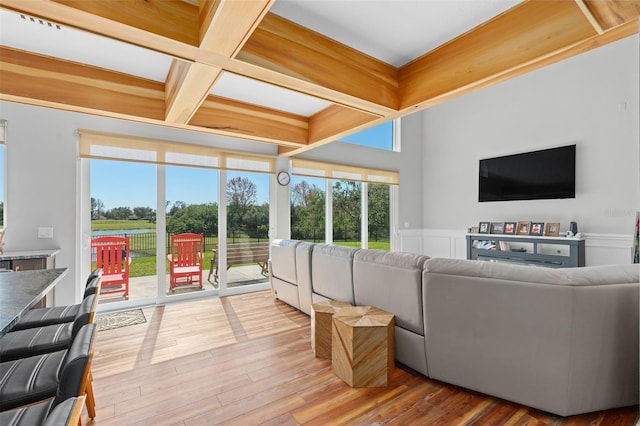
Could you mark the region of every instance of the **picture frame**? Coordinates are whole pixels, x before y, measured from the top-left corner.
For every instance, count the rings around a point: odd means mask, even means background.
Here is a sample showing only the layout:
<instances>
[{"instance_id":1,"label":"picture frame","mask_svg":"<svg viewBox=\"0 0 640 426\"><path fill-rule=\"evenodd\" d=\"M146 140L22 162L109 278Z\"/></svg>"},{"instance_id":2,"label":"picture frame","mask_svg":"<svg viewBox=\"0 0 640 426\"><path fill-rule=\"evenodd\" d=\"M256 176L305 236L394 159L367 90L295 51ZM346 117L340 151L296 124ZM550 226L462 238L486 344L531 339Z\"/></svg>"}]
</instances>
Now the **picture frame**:
<instances>
[{"instance_id":1,"label":"picture frame","mask_svg":"<svg viewBox=\"0 0 640 426\"><path fill-rule=\"evenodd\" d=\"M474 227L469 228L469 233L472 234L478 234L479 232L479 227L477 226L472 226Z\"/></svg>"},{"instance_id":2,"label":"picture frame","mask_svg":"<svg viewBox=\"0 0 640 426\"><path fill-rule=\"evenodd\" d=\"M547 223L546 222L544 235L547 236L559 236L560 232L560 223L553 223L549 222L551 223Z\"/></svg>"},{"instance_id":3,"label":"picture frame","mask_svg":"<svg viewBox=\"0 0 640 426\"><path fill-rule=\"evenodd\" d=\"M478 233L481 234L489 234L490 230L490 222L479 222L479 228Z\"/></svg>"},{"instance_id":4,"label":"picture frame","mask_svg":"<svg viewBox=\"0 0 640 426\"><path fill-rule=\"evenodd\" d=\"M544 222L531 222L531 226L529 235L536 236L542 236L544 232Z\"/></svg>"},{"instance_id":5,"label":"picture frame","mask_svg":"<svg viewBox=\"0 0 640 426\"><path fill-rule=\"evenodd\" d=\"M525 221L519 221L517 224L516 230L516 234L519 235L529 235L530 228L531 224L531 222Z\"/></svg>"},{"instance_id":6,"label":"picture frame","mask_svg":"<svg viewBox=\"0 0 640 426\"><path fill-rule=\"evenodd\" d=\"M490 226L490 233L493 234L503 234L504 232L504 223L502 222L492 222Z\"/></svg>"},{"instance_id":7,"label":"picture frame","mask_svg":"<svg viewBox=\"0 0 640 426\"><path fill-rule=\"evenodd\" d=\"M517 226L517 222L505 222L504 225L504 234L510 235L514 235L516 234Z\"/></svg>"}]
</instances>

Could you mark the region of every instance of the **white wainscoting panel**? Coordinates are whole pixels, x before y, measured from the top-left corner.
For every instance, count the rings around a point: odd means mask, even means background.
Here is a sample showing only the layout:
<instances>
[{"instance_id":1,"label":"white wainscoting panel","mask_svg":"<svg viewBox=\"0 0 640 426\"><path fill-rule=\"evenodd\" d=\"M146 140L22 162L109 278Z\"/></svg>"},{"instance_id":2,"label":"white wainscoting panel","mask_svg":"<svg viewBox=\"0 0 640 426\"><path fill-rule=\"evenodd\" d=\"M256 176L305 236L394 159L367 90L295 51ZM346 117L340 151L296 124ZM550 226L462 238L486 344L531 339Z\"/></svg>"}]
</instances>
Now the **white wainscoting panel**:
<instances>
[{"instance_id":1,"label":"white wainscoting panel","mask_svg":"<svg viewBox=\"0 0 640 426\"><path fill-rule=\"evenodd\" d=\"M466 230L424 229L413 229L399 231L400 251L418 253L433 257L466 259ZM585 239L585 260L586 266L613 264L629 264L632 260L631 252L633 241L632 235L608 234L590 234L582 234Z\"/></svg>"},{"instance_id":2,"label":"white wainscoting panel","mask_svg":"<svg viewBox=\"0 0 640 426\"><path fill-rule=\"evenodd\" d=\"M398 231L399 242L398 251L412 253L423 254L423 229L403 229Z\"/></svg>"},{"instance_id":3,"label":"white wainscoting panel","mask_svg":"<svg viewBox=\"0 0 640 426\"><path fill-rule=\"evenodd\" d=\"M632 262L632 257L633 237L631 234L627 235L611 234L583 234L585 241L585 262L586 266L611 264L628 264Z\"/></svg>"}]
</instances>

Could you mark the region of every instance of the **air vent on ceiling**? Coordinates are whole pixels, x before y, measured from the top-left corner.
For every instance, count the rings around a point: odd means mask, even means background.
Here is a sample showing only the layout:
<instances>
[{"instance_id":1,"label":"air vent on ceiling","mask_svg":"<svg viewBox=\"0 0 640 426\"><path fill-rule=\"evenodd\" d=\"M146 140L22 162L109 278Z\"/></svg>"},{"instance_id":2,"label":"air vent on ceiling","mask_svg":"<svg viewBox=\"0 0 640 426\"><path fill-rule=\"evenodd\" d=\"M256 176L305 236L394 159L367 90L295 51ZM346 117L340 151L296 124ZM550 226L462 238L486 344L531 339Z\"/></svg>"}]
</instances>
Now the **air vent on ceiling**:
<instances>
[{"instance_id":1,"label":"air vent on ceiling","mask_svg":"<svg viewBox=\"0 0 640 426\"><path fill-rule=\"evenodd\" d=\"M60 25L58 24L47 21L37 18L33 17L22 14L19 16L24 20L28 21L52 28L54 28L60 30L62 29Z\"/></svg>"}]
</instances>

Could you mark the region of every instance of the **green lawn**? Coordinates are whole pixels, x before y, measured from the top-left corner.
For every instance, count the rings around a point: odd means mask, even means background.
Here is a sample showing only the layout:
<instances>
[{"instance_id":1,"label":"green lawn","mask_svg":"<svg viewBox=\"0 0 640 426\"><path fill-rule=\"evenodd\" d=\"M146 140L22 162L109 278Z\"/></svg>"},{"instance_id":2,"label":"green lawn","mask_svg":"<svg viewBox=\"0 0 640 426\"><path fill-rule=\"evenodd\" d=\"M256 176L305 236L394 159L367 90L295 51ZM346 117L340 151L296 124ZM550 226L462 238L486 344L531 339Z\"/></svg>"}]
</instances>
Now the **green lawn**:
<instances>
[{"instance_id":1,"label":"green lawn","mask_svg":"<svg viewBox=\"0 0 640 426\"><path fill-rule=\"evenodd\" d=\"M92 231L122 230L137 229L146 229L155 230L156 224L152 222L144 220L120 220L105 219L101 220L92 220L91 225Z\"/></svg>"},{"instance_id":2,"label":"green lawn","mask_svg":"<svg viewBox=\"0 0 640 426\"><path fill-rule=\"evenodd\" d=\"M378 242L368 241L368 249L376 249L390 251L390 241L376 241ZM361 241L334 241L333 244L335 245L351 247L356 248L361 248Z\"/></svg>"}]
</instances>

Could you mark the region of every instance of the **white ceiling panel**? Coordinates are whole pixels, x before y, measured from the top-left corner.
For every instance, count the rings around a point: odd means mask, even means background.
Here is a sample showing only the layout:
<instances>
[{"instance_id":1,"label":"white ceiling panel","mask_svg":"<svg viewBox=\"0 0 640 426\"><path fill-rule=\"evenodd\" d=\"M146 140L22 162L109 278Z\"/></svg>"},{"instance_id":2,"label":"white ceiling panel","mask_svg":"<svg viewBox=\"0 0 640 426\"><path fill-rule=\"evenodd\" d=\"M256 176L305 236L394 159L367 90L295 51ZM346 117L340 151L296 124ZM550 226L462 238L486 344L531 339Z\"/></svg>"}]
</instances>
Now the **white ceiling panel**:
<instances>
[{"instance_id":1,"label":"white ceiling panel","mask_svg":"<svg viewBox=\"0 0 640 426\"><path fill-rule=\"evenodd\" d=\"M297 92L227 72L224 72L218 81L214 86L210 93L214 95L266 107L288 112L305 116L309 116L329 106L329 102Z\"/></svg>"},{"instance_id":2,"label":"white ceiling panel","mask_svg":"<svg viewBox=\"0 0 640 426\"><path fill-rule=\"evenodd\" d=\"M523 0L276 0L270 11L284 18L297 23L396 67L401 66L475 27L521 2Z\"/></svg>"},{"instance_id":3,"label":"white ceiling panel","mask_svg":"<svg viewBox=\"0 0 640 426\"><path fill-rule=\"evenodd\" d=\"M0 8L0 44L5 46L102 68L161 82L165 81L172 60L170 56L162 54L130 44L34 18L27 15L22 15Z\"/></svg>"}]
</instances>

